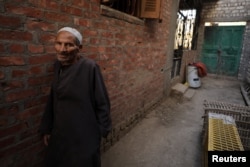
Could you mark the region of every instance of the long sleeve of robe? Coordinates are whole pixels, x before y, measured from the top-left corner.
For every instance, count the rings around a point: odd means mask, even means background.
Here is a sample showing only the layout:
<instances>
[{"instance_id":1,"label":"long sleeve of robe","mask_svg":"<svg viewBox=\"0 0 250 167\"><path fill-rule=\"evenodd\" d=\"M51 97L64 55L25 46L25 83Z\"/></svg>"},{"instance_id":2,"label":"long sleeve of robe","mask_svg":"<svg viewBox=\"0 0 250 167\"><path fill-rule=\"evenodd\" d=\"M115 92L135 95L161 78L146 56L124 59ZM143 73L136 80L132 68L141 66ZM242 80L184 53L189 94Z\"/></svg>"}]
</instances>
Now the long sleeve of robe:
<instances>
[{"instance_id":1,"label":"long sleeve of robe","mask_svg":"<svg viewBox=\"0 0 250 167\"><path fill-rule=\"evenodd\" d=\"M55 75L51 90L42 120L40 128L40 132L44 134L51 134L47 150L46 161L46 166L61 167L76 167L80 166L89 167L99 166L99 152L101 136L106 137L111 129L110 108L110 103L104 82L98 65L90 59L82 58L76 63L68 67L61 72L62 68L59 62L55 62Z\"/></svg>"}]
</instances>

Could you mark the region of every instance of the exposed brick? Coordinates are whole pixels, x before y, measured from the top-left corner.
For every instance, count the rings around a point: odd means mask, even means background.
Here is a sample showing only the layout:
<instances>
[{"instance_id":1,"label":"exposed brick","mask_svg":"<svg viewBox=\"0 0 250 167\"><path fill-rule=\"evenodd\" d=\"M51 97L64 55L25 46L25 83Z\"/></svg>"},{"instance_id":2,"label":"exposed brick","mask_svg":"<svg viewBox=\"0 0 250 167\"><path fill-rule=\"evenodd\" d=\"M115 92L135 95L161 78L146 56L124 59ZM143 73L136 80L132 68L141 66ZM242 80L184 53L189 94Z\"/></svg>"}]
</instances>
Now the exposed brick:
<instances>
[{"instance_id":1,"label":"exposed brick","mask_svg":"<svg viewBox=\"0 0 250 167\"><path fill-rule=\"evenodd\" d=\"M26 149L30 147L33 141L33 140L31 137L30 139L24 140L9 146L8 149L6 149L0 150L0 157L13 155L14 154L18 155L18 153L22 150Z\"/></svg>"},{"instance_id":2,"label":"exposed brick","mask_svg":"<svg viewBox=\"0 0 250 167\"><path fill-rule=\"evenodd\" d=\"M0 53L3 52L5 52L5 44L1 43L0 44Z\"/></svg>"},{"instance_id":3,"label":"exposed brick","mask_svg":"<svg viewBox=\"0 0 250 167\"><path fill-rule=\"evenodd\" d=\"M4 31L0 30L0 39L3 40L8 40L23 41L32 41L33 36L32 35L30 32L13 31Z\"/></svg>"},{"instance_id":4,"label":"exposed brick","mask_svg":"<svg viewBox=\"0 0 250 167\"><path fill-rule=\"evenodd\" d=\"M137 122L136 114L140 106L143 112L150 103L161 96L164 88L162 83L165 76L158 75L160 66L165 65L167 58L166 48L168 36L166 32L168 32L170 13L165 12L164 21L160 24L156 21L147 20L144 25L143 20L139 25L132 19L122 19L127 15L120 14L118 19L105 17L99 12L100 8L100 0L90 0L86 1L80 0L25 0L12 0L0 2L0 20L4 20L7 24L0 31L0 65L5 64L1 71L5 77L0 83L4 83L8 91L3 92L0 100L3 104L0 109L0 124L1 128L0 133L4 138L0 139L0 148L2 142L8 144L5 149L0 149L0 157L5 157L8 164L2 166L35 166L39 167L39 163L37 157L43 159L41 139L36 132L41 119L42 111L47 100L53 75L53 65L55 57L54 41L57 29L64 26L75 26L80 30L83 35L83 48L81 51L84 55L97 61L100 65L110 97L112 106L112 121L116 130L113 134L114 138L109 138L104 144L106 149L111 146L111 141L116 141ZM164 11L170 11L172 1L168 0L163 5ZM6 140L10 137L15 137L15 143ZM23 66L11 67L12 64L23 64ZM12 126L20 122L25 124L16 127ZM12 22L7 19L13 20L17 19L17 22ZM12 83L19 80L19 83ZM169 9L165 6L169 4ZM116 15L115 11L111 14Z\"/></svg>"},{"instance_id":5,"label":"exposed brick","mask_svg":"<svg viewBox=\"0 0 250 167\"><path fill-rule=\"evenodd\" d=\"M113 27L112 25L112 27L105 23L100 22L96 21L91 20L93 21L91 21L92 26L98 28L96 29L108 30L112 32L115 32L115 30L112 31Z\"/></svg>"},{"instance_id":6,"label":"exposed brick","mask_svg":"<svg viewBox=\"0 0 250 167\"><path fill-rule=\"evenodd\" d=\"M99 54L98 53L94 53L92 54L88 54L88 58L98 61L99 59Z\"/></svg>"},{"instance_id":7,"label":"exposed brick","mask_svg":"<svg viewBox=\"0 0 250 167\"><path fill-rule=\"evenodd\" d=\"M1 83L1 85L4 91L7 91L12 89L19 88L23 87L24 85L22 81L11 81L7 83Z\"/></svg>"},{"instance_id":8,"label":"exposed brick","mask_svg":"<svg viewBox=\"0 0 250 167\"><path fill-rule=\"evenodd\" d=\"M12 126L11 126L1 130L0 133L0 139L2 139L4 137L14 135L14 136L23 129L25 128L25 125L23 124L17 124Z\"/></svg>"},{"instance_id":9,"label":"exposed brick","mask_svg":"<svg viewBox=\"0 0 250 167\"><path fill-rule=\"evenodd\" d=\"M52 81L52 77L51 76L47 76L45 77L39 77L29 78L28 80L28 84L31 86L44 84L49 83Z\"/></svg>"},{"instance_id":10,"label":"exposed brick","mask_svg":"<svg viewBox=\"0 0 250 167\"><path fill-rule=\"evenodd\" d=\"M26 89L28 90L23 89L25 90L21 90L17 92L15 92L7 93L6 97L6 101L8 102L12 102L23 99L30 97L35 96L38 94L38 91L33 89Z\"/></svg>"},{"instance_id":11,"label":"exposed brick","mask_svg":"<svg viewBox=\"0 0 250 167\"><path fill-rule=\"evenodd\" d=\"M44 46L43 45L39 45L29 44L28 47L29 52L32 53L43 53L44 51Z\"/></svg>"},{"instance_id":12,"label":"exposed brick","mask_svg":"<svg viewBox=\"0 0 250 167\"><path fill-rule=\"evenodd\" d=\"M57 34L44 33L46 34L41 34L40 37L40 42L44 44L54 44L55 39L55 35Z\"/></svg>"},{"instance_id":13,"label":"exposed brick","mask_svg":"<svg viewBox=\"0 0 250 167\"><path fill-rule=\"evenodd\" d=\"M44 113L45 105L41 106L40 107L42 111L42 112L33 118L33 126L37 133L39 130L42 118L43 115L42 114ZM40 142L41 140L41 138L39 137L41 137L40 134L36 133L38 135L40 135L38 137L40 138L37 138L37 142Z\"/></svg>"},{"instance_id":14,"label":"exposed brick","mask_svg":"<svg viewBox=\"0 0 250 167\"><path fill-rule=\"evenodd\" d=\"M53 1L49 0L44 0L40 1L36 0L29 0L29 2L38 7L42 7L48 9L50 9L54 11L58 11L60 8L58 7L60 7L58 3L58 2Z\"/></svg>"},{"instance_id":15,"label":"exposed brick","mask_svg":"<svg viewBox=\"0 0 250 167\"><path fill-rule=\"evenodd\" d=\"M53 12L46 12L45 15L45 19L48 21L53 21L63 23L70 23L72 22L73 24L73 19L71 19L71 17L66 15L63 13L61 14Z\"/></svg>"},{"instance_id":16,"label":"exposed brick","mask_svg":"<svg viewBox=\"0 0 250 167\"><path fill-rule=\"evenodd\" d=\"M47 87L42 87L41 89L41 93L47 95L50 93L50 88L51 90L50 86L45 86Z\"/></svg>"},{"instance_id":17,"label":"exposed brick","mask_svg":"<svg viewBox=\"0 0 250 167\"><path fill-rule=\"evenodd\" d=\"M0 79L4 79L5 75L4 72L0 71Z\"/></svg>"},{"instance_id":18,"label":"exposed brick","mask_svg":"<svg viewBox=\"0 0 250 167\"><path fill-rule=\"evenodd\" d=\"M107 31L109 32L102 32L101 35L102 37L107 38L113 38L114 37L114 33Z\"/></svg>"},{"instance_id":19,"label":"exposed brick","mask_svg":"<svg viewBox=\"0 0 250 167\"><path fill-rule=\"evenodd\" d=\"M0 65L5 66L9 66L16 65L16 66L20 65L24 65L25 63L24 59L22 58L24 57L13 56L9 56L11 57L0 57Z\"/></svg>"},{"instance_id":20,"label":"exposed brick","mask_svg":"<svg viewBox=\"0 0 250 167\"><path fill-rule=\"evenodd\" d=\"M0 120L0 129L2 127L6 127L8 124L8 118L4 117L1 117Z\"/></svg>"},{"instance_id":21,"label":"exposed brick","mask_svg":"<svg viewBox=\"0 0 250 167\"><path fill-rule=\"evenodd\" d=\"M20 133L19 138L19 140L24 140L30 138L30 137L35 135L37 132L38 131L36 131L32 128L33 129L28 129L25 131ZM31 117L27 111L25 111L22 113L24 117L22 118L21 118L22 116L19 118L22 120L24 120ZM42 112L39 110L37 110L37 112ZM26 116L24 115L27 114ZM33 112L35 112L34 110Z\"/></svg>"},{"instance_id":22,"label":"exposed brick","mask_svg":"<svg viewBox=\"0 0 250 167\"><path fill-rule=\"evenodd\" d=\"M44 6L48 9L53 9L53 11L56 11L60 9L58 2L53 1L49 0L45 0L46 6Z\"/></svg>"},{"instance_id":23,"label":"exposed brick","mask_svg":"<svg viewBox=\"0 0 250 167\"><path fill-rule=\"evenodd\" d=\"M43 166L44 158L44 144L43 144L41 139L40 138L39 143L34 143L34 142L24 151L23 151L19 154L20 156L18 160L20 166L17 167L26 167L31 165L31 162L33 162L33 164L32 166L40 167ZM34 156L35 155L37 156Z\"/></svg>"},{"instance_id":24,"label":"exposed brick","mask_svg":"<svg viewBox=\"0 0 250 167\"><path fill-rule=\"evenodd\" d=\"M47 72L49 73L54 72L54 66L55 65L51 64L47 67Z\"/></svg>"},{"instance_id":25,"label":"exposed brick","mask_svg":"<svg viewBox=\"0 0 250 167\"><path fill-rule=\"evenodd\" d=\"M106 48L104 47L98 46L100 47L93 47L87 46L89 47L83 47L82 49L84 53L89 53L87 52L91 53L96 52L101 52L99 53L105 52Z\"/></svg>"},{"instance_id":26,"label":"exposed brick","mask_svg":"<svg viewBox=\"0 0 250 167\"><path fill-rule=\"evenodd\" d=\"M15 140L15 137L8 137L2 140L0 140L0 148L3 149L6 147L10 146L8 145L14 144Z\"/></svg>"},{"instance_id":27,"label":"exposed brick","mask_svg":"<svg viewBox=\"0 0 250 167\"><path fill-rule=\"evenodd\" d=\"M54 31L58 28L57 27L54 23L43 22L34 20L29 20L28 22L27 20L27 24L26 22L28 30L37 30L50 31Z\"/></svg>"},{"instance_id":28,"label":"exposed brick","mask_svg":"<svg viewBox=\"0 0 250 167\"><path fill-rule=\"evenodd\" d=\"M26 109L36 106L43 104L45 104L46 101L47 103L47 96L42 96L40 97L39 97L31 99L26 100L24 104L24 108Z\"/></svg>"},{"instance_id":29,"label":"exposed brick","mask_svg":"<svg viewBox=\"0 0 250 167\"><path fill-rule=\"evenodd\" d=\"M16 105L11 105L13 106L4 107L0 108L0 115L3 116L7 116L16 114L19 110L19 107Z\"/></svg>"},{"instance_id":30,"label":"exposed brick","mask_svg":"<svg viewBox=\"0 0 250 167\"><path fill-rule=\"evenodd\" d=\"M54 46L48 45L43 47L45 47L45 52L48 53L55 53L55 49Z\"/></svg>"},{"instance_id":31,"label":"exposed brick","mask_svg":"<svg viewBox=\"0 0 250 167\"><path fill-rule=\"evenodd\" d=\"M15 77L13 78L18 77L22 77L26 75L27 73L27 71L25 70L13 70L12 73L12 77Z\"/></svg>"},{"instance_id":32,"label":"exposed brick","mask_svg":"<svg viewBox=\"0 0 250 167\"><path fill-rule=\"evenodd\" d=\"M4 27L17 28L22 26L22 23L21 18L17 17L6 16L4 15L0 15L0 22L2 27Z\"/></svg>"},{"instance_id":33,"label":"exposed brick","mask_svg":"<svg viewBox=\"0 0 250 167\"><path fill-rule=\"evenodd\" d=\"M85 9L89 9L90 7L90 3L86 1L78 0L72 0L72 4L78 7L81 7Z\"/></svg>"},{"instance_id":34,"label":"exposed brick","mask_svg":"<svg viewBox=\"0 0 250 167\"><path fill-rule=\"evenodd\" d=\"M61 7L61 11L65 13L70 14L77 16L81 16L82 14L82 10L78 8L70 7L71 6L62 5Z\"/></svg>"},{"instance_id":35,"label":"exposed brick","mask_svg":"<svg viewBox=\"0 0 250 167\"><path fill-rule=\"evenodd\" d=\"M83 11L83 16L81 17L89 19L94 19L99 18L99 14L98 13L94 13L87 11Z\"/></svg>"},{"instance_id":36,"label":"exposed brick","mask_svg":"<svg viewBox=\"0 0 250 167\"><path fill-rule=\"evenodd\" d=\"M91 23L89 19L79 18L78 23L78 25L85 27L90 27L91 25Z\"/></svg>"},{"instance_id":37,"label":"exposed brick","mask_svg":"<svg viewBox=\"0 0 250 167\"><path fill-rule=\"evenodd\" d=\"M99 12L100 10L100 5L98 4L93 4L92 2L91 7L91 11L95 12Z\"/></svg>"},{"instance_id":38,"label":"exposed brick","mask_svg":"<svg viewBox=\"0 0 250 167\"><path fill-rule=\"evenodd\" d=\"M93 2L99 4L101 2L98 0L90 0L90 2Z\"/></svg>"},{"instance_id":39,"label":"exposed brick","mask_svg":"<svg viewBox=\"0 0 250 167\"><path fill-rule=\"evenodd\" d=\"M13 5L8 4L4 6L6 7L5 8L7 11L8 12L16 14L18 14L30 17L37 18L42 18L44 14L45 13L41 10L37 8L29 7L25 6L21 6L20 4Z\"/></svg>"},{"instance_id":40,"label":"exposed brick","mask_svg":"<svg viewBox=\"0 0 250 167\"><path fill-rule=\"evenodd\" d=\"M11 44L9 47L11 53L23 53L24 51L24 46L21 44Z\"/></svg>"},{"instance_id":41,"label":"exposed brick","mask_svg":"<svg viewBox=\"0 0 250 167\"><path fill-rule=\"evenodd\" d=\"M115 37L121 41L124 41L122 40L126 41L126 35L123 33L119 33L121 34L116 34Z\"/></svg>"},{"instance_id":42,"label":"exposed brick","mask_svg":"<svg viewBox=\"0 0 250 167\"><path fill-rule=\"evenodd\" d=\"M27 149L23 150L24 149L17 150L17 152L15 158L14 164L18 164L18 167L23 167L34 166L39 167L44 166L42 162L43 162L44 158L44 154L41 155L41 151L45 150L43 149L45 148L40 137L39 142L34 141L34 138L28 138L24 140L22 140L22 143L27 142L25 141L30 142L30 145L25 148ZM38 165L39 162L42 164ZM38 161L38 162L34 162L34 161ZM13 166L15 165L11 165L9 166ZM34 136L34 135L35 134L31 135ZM23 146L25 146L24 143ZM37 156L34 156L35 155Z\"/></svg>"},{"instance_id":43,"label":"exposed brick","mask_svg":"<svg viewBox=\"0 0 250 167\"><path fill-rule=\"evenodd\" d=\"M26 111L19 112L17 117L18 117L19 120L25 120L29 118L37 115L41 113L42 111L43 113L43 108L38 106L39 107L35 107L28 109L24 110Z\"/></svg>"},{"instance_id":44,"label":"exposed brick","mask_svg":"<svg viewBox=\"0 0 250 167\"><path fill-rule=\"evenodd\" d=\"M83 35L88 36L97 36L98 34L99 33L95 30L85 30L83 33Z\"/></svg>"},{"instance_id":45,"label":"exposed brick","mask_svg":"<svg viewBox=\"0 0 250 167\"><path fill-rule=\"evenodd\" d=\"M36 75L42 74L44 71L43 67L41 66L34 66L29 69L29 74Z\"/></svg>"},{"instance_id":46,"label":"exposed brick","mask_svg":"<svg viewBox=\"0 0 250 167\"><path fill-rule=\"evenodd\" d=\"M55 59L55 55L45 54L47 55L37 56L33 56L29 58L29 63L32 64L37 64L52 63Z\"/></svg>"},{"instance_id":47,"label":"exposed brick","mask_svg":"<svg viewBox=\"0 0 250 167\"><path fill-rule=\"evenodd\" d=\"M91 38L89 41L90 44L95 45L99 45L101 43L101 39L97 38Z\"/></svg>"}]
</instances>

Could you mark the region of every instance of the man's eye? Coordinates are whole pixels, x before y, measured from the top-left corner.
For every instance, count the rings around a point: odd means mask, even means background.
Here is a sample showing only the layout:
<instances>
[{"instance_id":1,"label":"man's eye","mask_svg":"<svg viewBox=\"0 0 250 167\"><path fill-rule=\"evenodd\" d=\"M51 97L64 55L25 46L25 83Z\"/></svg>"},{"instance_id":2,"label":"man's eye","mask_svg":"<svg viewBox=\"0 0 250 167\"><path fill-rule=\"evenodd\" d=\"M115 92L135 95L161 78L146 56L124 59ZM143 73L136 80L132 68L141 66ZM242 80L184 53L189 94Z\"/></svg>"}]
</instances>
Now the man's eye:
<instances>
[{"instance_id":1,"label":"man's eye","mask_svg":"<svg viewBox=\"0 0 250 167\"><path fill-rule=\"evenodd\" d=\"M70 47L75 46L71 43L66 43L65 45L68 47Z\"/></svg>"}]
</instances>

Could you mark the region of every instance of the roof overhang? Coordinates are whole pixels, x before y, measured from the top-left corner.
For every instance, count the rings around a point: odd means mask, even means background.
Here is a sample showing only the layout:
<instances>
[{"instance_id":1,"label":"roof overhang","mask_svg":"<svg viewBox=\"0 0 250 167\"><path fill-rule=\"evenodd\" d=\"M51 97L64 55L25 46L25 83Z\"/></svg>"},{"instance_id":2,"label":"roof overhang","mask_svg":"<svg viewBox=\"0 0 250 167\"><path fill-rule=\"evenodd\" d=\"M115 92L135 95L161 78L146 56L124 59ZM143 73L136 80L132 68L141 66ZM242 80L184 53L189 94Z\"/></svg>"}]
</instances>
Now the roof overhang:
<instances>
[{"instance_id":1,"label":"roof overhang","mask_svg":"<svg viewBox=\"0 0 250 167\"><path fill-rule=\"evenodd\" d=\"M203 3L208 2L215 2L219 0L180 0L179 9L185 10L186 9L200 9L202 7Z\"/></svg>"}]
</instances>

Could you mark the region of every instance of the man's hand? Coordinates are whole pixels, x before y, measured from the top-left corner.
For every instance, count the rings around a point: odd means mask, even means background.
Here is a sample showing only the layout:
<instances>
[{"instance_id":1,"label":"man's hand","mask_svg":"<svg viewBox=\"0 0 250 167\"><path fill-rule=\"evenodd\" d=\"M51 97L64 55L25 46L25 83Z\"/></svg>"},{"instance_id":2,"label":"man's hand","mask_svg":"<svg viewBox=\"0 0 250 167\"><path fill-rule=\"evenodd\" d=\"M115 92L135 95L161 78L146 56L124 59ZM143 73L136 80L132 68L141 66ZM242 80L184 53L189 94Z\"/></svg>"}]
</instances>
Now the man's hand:
<instances>
[{"instance_id":1,"label":"man's hand","mask_svg":"<svg viewBox=\"0 0 250 167\"><path fill-rule=\"evenodd\" d=\"M48 146L49 141L50 137L50 135L49 134L45 134L43 137L43 139L45 146Z\"/></svg>"}]
</instances>

